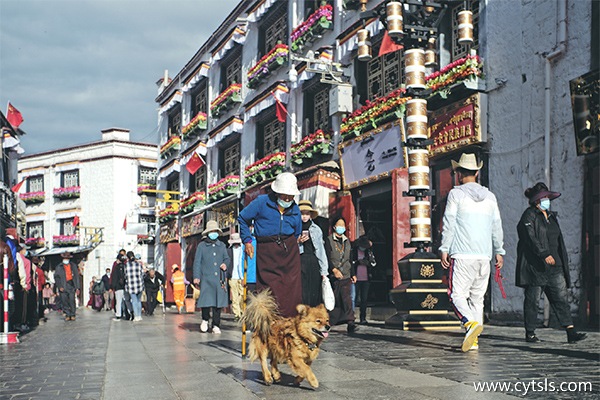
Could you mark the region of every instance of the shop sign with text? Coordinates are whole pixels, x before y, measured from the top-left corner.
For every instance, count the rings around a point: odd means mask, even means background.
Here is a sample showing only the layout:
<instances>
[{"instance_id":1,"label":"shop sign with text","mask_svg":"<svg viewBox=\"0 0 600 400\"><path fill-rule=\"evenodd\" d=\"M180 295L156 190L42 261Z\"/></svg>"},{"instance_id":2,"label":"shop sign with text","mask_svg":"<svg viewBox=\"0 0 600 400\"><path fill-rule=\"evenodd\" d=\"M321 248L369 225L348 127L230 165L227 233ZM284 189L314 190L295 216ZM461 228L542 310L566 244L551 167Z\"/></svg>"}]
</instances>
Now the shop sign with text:
<instances>
[{"instance_id":1,"label":"shop sign with text","mask_svg":"<svg viewBox=\"0 0 600 400\"><path fill-rule=\"evenodd\" d=\"M177 230L177 220L173 220L160 225L160 243L166 243L176 241L178 241L179 238Z\"/></svg>"},{"instance_id":2,"label":"shop sign with text","mask_svg":"<svg viewBox=\"0 0 600 400\"><path fill-rule=\"evenodd\" d=\"M482 118L487 114L484 109L486 102L482 98L482 94L476 94L462 101L454 103L446 107L433 111L429 119L430 123L430 138L433 139L433 143L429 148L430 156L434 156L458 149L472 144L486 142L486 136L485 128L486 124L482 122Z\"/></svg>"},{"instance_id":3,"label":"shop sign with text","mask_svg":"<svg viewBox=\"0 0 600 400\"><path fill-rule=\"evenodd\" d=\"M405 148L401 146L405 136L404 131L403 121L400 119L368 132L352 140L346 141L339 145L339 150L345 189L349 189L386 178L391 176L391 171L397 168L402 168L406 166L406 159Z\"/></svg>"},{"instance_id":4,"label":"shop sign with text","mask_svg":"<svg viewBox=\"0 0 600 400\"><path fill-rule=\"evenodd\" d=\"M181 221L181 237L187 237L199 234L201 234L204 229L204 214L200 213L183 219Z\"/></svg>"},{"instance_id":5,"label":"shop sign with text","mask_svg":"<svg viewBox=\"0 0 600 400\"><path fill-rule=\"evenodd\" d=\"M218 224L221 229L225 229L229 227L235 226L237 222L237 200L229 203L223 206L215 207L211 210L207 210L207 220L215 220Z\"/></svg>"}]
</instances>

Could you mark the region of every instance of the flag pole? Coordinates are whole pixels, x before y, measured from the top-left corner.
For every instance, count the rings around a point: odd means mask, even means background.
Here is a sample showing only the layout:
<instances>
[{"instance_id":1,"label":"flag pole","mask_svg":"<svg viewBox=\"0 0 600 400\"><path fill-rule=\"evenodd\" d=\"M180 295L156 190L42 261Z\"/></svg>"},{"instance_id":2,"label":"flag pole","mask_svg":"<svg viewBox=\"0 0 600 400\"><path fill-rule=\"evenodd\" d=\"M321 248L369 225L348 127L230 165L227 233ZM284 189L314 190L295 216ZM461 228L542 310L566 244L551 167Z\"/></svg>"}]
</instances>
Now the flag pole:
<instances>
[{"instance_id":1,"label":"flag pole","mask_svg":"<svg viewBox=\"0 0 600 400\"><path fill-rule=\"evenodd\" d=\"M242 319L242 358L246 357L246 331L247 329L245 315L247 299L247 276L248 262L247 258L248 256L244 251L244 262L243 285L243 295L242 314L243 318Z\"/></svg>"}]
</instances>

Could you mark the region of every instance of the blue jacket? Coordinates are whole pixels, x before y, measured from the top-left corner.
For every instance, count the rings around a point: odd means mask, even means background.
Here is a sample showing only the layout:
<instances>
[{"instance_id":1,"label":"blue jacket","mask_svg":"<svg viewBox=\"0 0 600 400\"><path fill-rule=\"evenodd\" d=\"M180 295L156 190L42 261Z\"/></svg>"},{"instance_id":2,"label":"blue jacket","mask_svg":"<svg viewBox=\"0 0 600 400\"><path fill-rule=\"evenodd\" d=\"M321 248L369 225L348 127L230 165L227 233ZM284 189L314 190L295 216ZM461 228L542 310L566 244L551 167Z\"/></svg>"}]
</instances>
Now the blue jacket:
<instances>
[{"instance_id":1,"label":"blue jacket","mask_svg":"<svg viewBox=\"0 0 600 400\"><path fill-rule=\"evenodd\" d=\"M302 226L300 209L295 203L285 211L283 216L279 211L275 195L260 195L241 211L238 217L238 221L240 225L240 232L243 243L248 243L252 241L249 226L254 224L254 235L257 237L274 236L280 235L284 236L295 235L297 239L302 234Z\"/></svg>"}]
</instances>

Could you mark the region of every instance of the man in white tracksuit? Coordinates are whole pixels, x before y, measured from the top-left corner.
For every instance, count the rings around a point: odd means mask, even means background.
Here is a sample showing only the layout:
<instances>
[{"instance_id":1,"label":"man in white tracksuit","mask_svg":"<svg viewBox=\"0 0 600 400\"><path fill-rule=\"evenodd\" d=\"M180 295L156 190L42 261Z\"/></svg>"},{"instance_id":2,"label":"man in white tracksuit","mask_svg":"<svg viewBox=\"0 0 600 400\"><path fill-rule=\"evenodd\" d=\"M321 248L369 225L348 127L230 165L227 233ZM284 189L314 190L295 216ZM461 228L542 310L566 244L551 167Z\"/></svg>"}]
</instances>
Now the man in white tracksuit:
<instances>
[{"instance_id":1,"label":"man in white tracksuit","mask_svg":"<svg viewBox=\"0 0 600 400\"><path fill-rule=\"evenodd\" d=\"M458 162L452 161L452 166L457 174L460 185L453 188L449 193L443 220L442 243L440 247L442 266L450 269L448 293L456 314L466 328L466 332L462 347L463 352L478 348L478 337L483 329L483 302L490 275L490 261L494 256L496 268L502 268L504 251L503 246L503 233L500 215L496 199L493 193L476 182L482 162L478 164L474 154L463 154Z\"/></svg>"}]
</instances>

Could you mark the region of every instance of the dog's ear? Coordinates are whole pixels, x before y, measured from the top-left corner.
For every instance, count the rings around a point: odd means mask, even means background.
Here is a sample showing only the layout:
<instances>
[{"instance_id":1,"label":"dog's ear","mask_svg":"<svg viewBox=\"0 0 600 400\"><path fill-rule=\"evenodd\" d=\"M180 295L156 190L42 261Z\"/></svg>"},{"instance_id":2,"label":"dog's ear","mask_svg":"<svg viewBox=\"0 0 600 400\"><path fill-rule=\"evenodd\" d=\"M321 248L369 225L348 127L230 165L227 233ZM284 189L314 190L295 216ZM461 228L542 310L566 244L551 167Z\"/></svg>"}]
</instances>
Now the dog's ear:
<instances>
[{"instance_id":1,"label":"dog's ear","mask_svg":"<svg viewBox=\"0 0 600 400\"><path fill-rule=\"evenodd\" d=\"M296 309L299 315L302 316L306 316L308 311L308 307L306 305L302 304L298 304L296 307Z\"/></svg>"}]
</instances>

